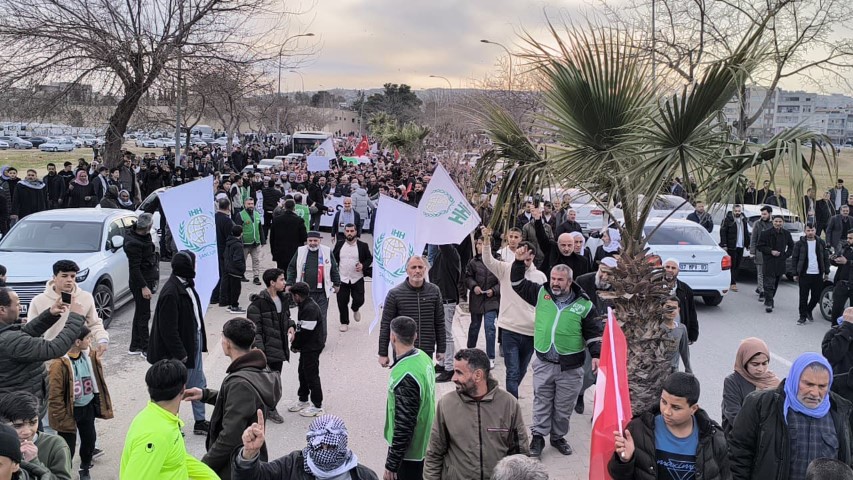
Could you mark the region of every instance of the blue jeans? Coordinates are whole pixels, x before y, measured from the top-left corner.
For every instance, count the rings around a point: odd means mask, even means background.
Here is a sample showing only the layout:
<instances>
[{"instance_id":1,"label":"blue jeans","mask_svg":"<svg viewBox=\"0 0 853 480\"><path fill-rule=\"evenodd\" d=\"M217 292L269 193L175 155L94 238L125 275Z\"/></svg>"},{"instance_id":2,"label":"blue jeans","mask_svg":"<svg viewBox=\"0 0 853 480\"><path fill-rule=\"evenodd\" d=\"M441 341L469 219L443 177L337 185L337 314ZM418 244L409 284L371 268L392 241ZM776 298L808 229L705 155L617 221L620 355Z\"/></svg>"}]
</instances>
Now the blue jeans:
<instances>
[{"instance_id":1,"label":"blue jeans","mask_svg":"<svg viewBox=\"0 0 853 480\"><path fill-rule=\"evenodd\" d=\"M471 323L468 332L467 348L474 348L476 347L482 321L485 317L486 354L490 360L495 360L495 345L496 329L495 324L498 312L494 310L488 311L483 314L471 313Z\"/></svg>"},{"instance_id":2,"label":"blue jeans","mask_svg":"<svg viewBox=\"0 0 853 480\"><path fill-rule=\"evenodd\" d=\"M202 351L201 353L202 344L201 331L197 332L197 346L195 356L195 368L188 369L188 376L186 384L187 389L195 387L203 389L207 388L206 378L204 374L202 360ZM192 401L192 408L193 414L195 422L205 420L205 403L200 401Z\"/></svg>"},{"instance_id":3,"label":"blue jeans","mask_svg":"<svg viewBox=\"0 0 853 480\"><path fill-rule=\"evenodd\" d=\"M534 341L533 336L527 336L503 329L502 332L502 343L504 355L504 361L506 368L506 390L515 397L518 398L518 388L524 377L534 351Z\"/></svg>"}]
</instances>

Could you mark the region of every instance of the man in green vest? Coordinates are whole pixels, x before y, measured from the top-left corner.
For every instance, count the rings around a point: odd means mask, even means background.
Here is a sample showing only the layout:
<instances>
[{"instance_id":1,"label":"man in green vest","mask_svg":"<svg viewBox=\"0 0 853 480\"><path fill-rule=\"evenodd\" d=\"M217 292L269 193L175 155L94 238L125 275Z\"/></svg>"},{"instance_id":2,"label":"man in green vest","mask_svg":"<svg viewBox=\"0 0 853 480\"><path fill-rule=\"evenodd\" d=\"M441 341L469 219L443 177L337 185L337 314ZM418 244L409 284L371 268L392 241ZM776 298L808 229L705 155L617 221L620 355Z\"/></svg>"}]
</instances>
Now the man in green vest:
<instances>
[{"instance_id":1,"label":"man in green vest","mask_svg":"<svg viewBox=\"0 0 853 480\"><path fill-rule=\"evenodd\" d=\"M260 246L265 243L261 226L261 215L255 211L255 203L254 198L250 197L244 200L243 204L244 208L239 213L243 230L243 236L244 252L252 257L253 283L260 286Z\"/></svg>"},{"instance_id":2,"label":"man in green vest","mask_svg":"<svg viewBox=\"0 0 853 480\"><path fill-rule=\"evenodd\" d=\"M564 437L568 434L570 416L583 383L585 354L585 349L589 350L592 361L592 372L596 374L599 362L603 324L595 319L597 312L593 303L587 295L573 280L572 270L564 264L555 265L550 272L550 284L540 284L526 280L524 276L526 268L523 260L533 248L529 242L522 242L515 251L516 260L512 266L510 278L514 290L522 298L535 307L534 348L536 355L533 366L534 399L530 456L539 457L544 447L544 436L550 434L550 444L564 455L570 455L573 451Z\"/></svg>"},{"instance_id":3,"label":"man in green vest","mask_svg":"<svg viewBox=\"0 0 853 480\"><path fill-rule=\"evenodd\" d=\"M384 479L410 480L421 480L423 476L424 461L435 414L435 377L432 359L422 351L413 346L417 335L417 324L411 317L399 316L392 320L390 326L390 340L394 350L396 361L392 367L389 384L384 434L389 446L385 467Z\"/></svg>"},{"instance_id":4,"label":"man in green vest","mask_svg":"<svg viewBox=\"0 0 853 480\"><path fill-rule=\"evenodd\" d=\"M306 231L311 231L310 223L311 217L310 208L306 205L302 203L303 199L302 194L296 193L293 198L296 204L295 207L295 213L301 218L305 221Z\"/></svg>"}]
</instances>

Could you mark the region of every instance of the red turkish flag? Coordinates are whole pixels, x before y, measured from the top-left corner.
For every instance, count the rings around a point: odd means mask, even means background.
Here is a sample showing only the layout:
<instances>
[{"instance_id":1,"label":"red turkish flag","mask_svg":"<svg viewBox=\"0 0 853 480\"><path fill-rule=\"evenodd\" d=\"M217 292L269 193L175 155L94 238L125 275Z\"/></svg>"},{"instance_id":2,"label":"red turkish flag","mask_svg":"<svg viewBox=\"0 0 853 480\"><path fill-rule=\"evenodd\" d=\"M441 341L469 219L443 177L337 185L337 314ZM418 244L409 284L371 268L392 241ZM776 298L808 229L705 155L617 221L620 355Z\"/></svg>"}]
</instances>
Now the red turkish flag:
<instances>
[{"instance_id":1,"label":"red turkish flag","mask_svg":"<svg viewBox=\"0 0 853 480\"><path fill-rule=\"evenodd\" d=\"M400 153L396 147L395 146L394 153L394 157L395 161L399 161L400 157Z\"/></svg>"},{"instance_id":2,"label":"red turkish flag","mask_svg":"<svg viewBox=\"0 0 853 480\"><path fill-rule=\"evenodd\" d=\"M604 332L596 386L590 452L589 480L611 479L606 466L615 453L615 443L614 432L624 430L632 416L627 377L627 342L612 310L608 307L608 317Z\"/></svg>"},{"instance_id":3,"label":"red turkish flag","mask_svg":"<svg viewBox=\"0 0 853 480\"><path fill-rule=\"evenodd\" d=\"M354 151L354 156L357 157L365 156L368 152L370 148L367 136L363 136L360 142L356 147Z\"/></svg>"}]
</instances>

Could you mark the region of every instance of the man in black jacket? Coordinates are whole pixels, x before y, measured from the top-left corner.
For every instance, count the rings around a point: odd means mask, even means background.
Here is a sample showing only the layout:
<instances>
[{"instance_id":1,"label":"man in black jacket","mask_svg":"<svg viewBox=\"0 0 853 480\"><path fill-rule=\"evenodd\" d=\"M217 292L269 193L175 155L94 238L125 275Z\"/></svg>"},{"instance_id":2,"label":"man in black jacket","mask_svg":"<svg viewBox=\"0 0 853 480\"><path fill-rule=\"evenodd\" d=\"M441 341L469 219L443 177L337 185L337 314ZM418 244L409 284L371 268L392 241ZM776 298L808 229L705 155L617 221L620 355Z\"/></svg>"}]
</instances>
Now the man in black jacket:
<instances>
[{"instance_id":1,"label":"man in black jacket","mask_svg":"<svg viewBox=\"0 0 853 480\"><path fill-rule=\"evenodd\" d=\"M823 457L836 458L849 465L853 460L851 449L853 442L850 423L853 406L849 401L829 390L832 379L832 368L825 358L815 353L804 353L793 362L788 376L776 389L757 391L747 396L735 420L729 440L729 447L732 477L739 480L790 479L803 479L808 465L813 459Z\"/></svg>"},{"instance_id":2,"label":"man in black jacket","mask_svg":"<svg viewBox=\"0 0 853 480\"><path fill-rule=\"evenodd\" d=\"M793 241L790 233L783 228L784 221L782 216L778 215L773 218L773 227L761 233L757 247L762 253L764 262L763 267L764 281L765 309L767 313L772 313L774 306L774 298L780 279L786 272L786 259L791 256L793 248Z\"/></svg>"},{"instance_id":3,"label":"man in black jacket","mask_svg":"<svg viewBox=\"0 0 853 480\"><path fill-rule=\"evenodd\" d=\"M814 322L812 311L819 302L824 283L828 278L830 264L828 250L824 241L816 236L816 230L814 224L807 224L805 228L805 235L794 246L792 257L792 261L795 272L794 280L799 283L799 314L798 325L803 325L807 321Z\"/></svg>"},{"instance_id":4,"label":"man in black jacket","mask_svg":"<svg viewBox=\"0 0 853 480\"><path fill-rule=\"evenodd\" d=\"M278 205L284 194L275 186L275 179L270 179L267 182L266 188L261 189L261 193L263 200L262 206L263 214L263 228L265 237L269 239L269 233L273 220L273 212Z\"/></svg>"},{"instance_id":5,"label":"man in black jacket","mask_svg":"<svg viewBox=\"0 0 853 480\"><path fill-rule=\"evenodd\" d=\"M311 230L319 230L322 216L326 213L325 198L326 200L326 178L321 176L316 184L311 182L308 186L308 190L307 203L309 207L313 207L314 209L311 214Z\"/></svg>"},{"instance_id":6,"label":"man in black jacket","mask_svg":"<svg viewBox=\"0 0 853 480\"><path fill-rule=\"evenodd\" d=\"M576 220L576 211L572 209L567 210L565 220L557 226L555 233L555 238L559 238L563 233L567 233L576 232L583 233L582 227Z\"/></svg>"},{"instance_id":7,"label":"man in black jacket","mask_svg":"<svg viewBox=\"0 0 853 480\"><path fill-rule=\"evenodd\" d=\"M694 297L694 293L690 286L677 278L680 272L680 263L675 259L671 258L664 261L663 266L665 273L664 278L666 282L672 289L671 295L676 296L679 300L679 321L687 327L689 344L691 344L698 340L699 328Z\"/></svg>"},{"instance_id":8,"label":"man in black jacket","mask_svg":"<svg viewBox=\"0 0 853 480\"><path fill-rule=\"evenodd\" d=\"M454 316L459 299L459 289L462 273L462 269L460 257L454 245L447 244L438 246L439 251L435 258L434 264L430 270L430 281L439 287L442 299L444 315L445 336L446 342L444 367L443 371L436 369L439 374L435 381L439 383L449 382L454 375L453 360L455 348L452 332Z\"/></svg>"},{"instance_id":9,"label":"man in black jacket","mask_svg":"<svg viewBox=\"0 0 853 480\"><path fill-rule=\"evenodd\" d=\"M364 277L372 276L372 266L373 258L370 245L357 239L356 224L347 224L344 229L345 239L337 242L332 253L338 265L341 279L341 284L336 296L341 324L340 331L344 332L348 330L349 320L349 302L351 296L353 317L357 323L361 320L360 307L364 305L365 297L365 284Z\"/></svg>"},{"instance_id":10,"label":"man in black jacket","mask_svg":"<svg viewBox=\"0 0 853 480\"><path fill-rule=\"evenodd\" d=\"M529 246L522 244L515 251L516 261L512 264L511 279L513 289L521 298L535 307L534 347L536 352L536 358L533 363L534 399L530 456L539 457L544 447L544 436L550 434L550 442L562 455L571 455L572 449L564 437L568 432L571 413L583 384L585 349L591 356L591 370L597 373L603 329L602 323L596 319L597 312L593 303L584 291L573 282L571 269L563 264L551 268L549 284L540 285L524 278L526 267L524 260L528 253ZM559 329L565 334L555 336L553 332ZM570 335L564 332L577 332Z\"/></svg>"},{"instance_id":11,"label":"man in black jacket","mask_svg":"<svg viewBox=\"0 0 853 480\"><path fill-rule=\"evenodd\" d=\"M299 385L298 392L298 401L288 408L288 412L299 412L302 417L317 417L325 413L322 407L323 396L319 368L319 359L326 342L326 332L325 319L317 303L311 298L309 284L302 282L298 282L291 287L290 292L298 308L298 317L295 336L290 349L295 353L299 353L298 374Z\"/></svg>"},{"instance_id":12,"label":"man in black jacket","mask_svg":"<svg viewBox=\"0 0 853 480\"><path fill-rule=\"evenodd\" d=\"M734 205L731 212L727 213L721 225L720 232L720 246L725 249L727 253L732 259L731 272L731 283L730 290L737 292L737 277L743 256L744 249L749 249L750 245L750 235L747 226L747 218L742 214L742 205Z\"/></svg>"},{"instance_id":13,"label":"man in black jacket","mask_svg":"<svg viewBox=\"0 0 853 480\"><path fill-rule=\"evenodd\" d=\"M825 232L830 219L836 214L836 210L830 198L830 194L828 191L823 193L823 199L817 200L815 209L816 229L816 234L819 238Z\"/></svg>"},{"instance_id":14,"label":"man in black jacket","mask_svg":"<svg viewBox=\"0 0 853 480\"><path fill-rule=\"evenodd\" d=\"M32 169L28 169L25 178L17 183L12 201L11 210L11 215L22 219L30 214L42 211L47 210L47 189L45 184L37 178L37 172Z\"/></svg>"},{"instance_id":15,"label":"man in black jacket","mask_svg":"<svg viewBox=\"0 0 853 480\"><path fill-rule=\"evenodd\" d=\"M47 166L48 174L43 177L42 181L46 187L48 206L49 209L54 209L59 207L59 202L67 187L67 186L63 177L57 174L56 167L54 163L48 163Z\"/></svg>"},{"instance_id":16,"label":"man in black jacket","mask_svg":"<svg viewBox=\"0 0 853 480\"><path fill-rule=\"evenodd\" d=\"M839 214L832 216L829 220L826 230L826 235L827 245L834 250L837 251L842 248L842 243L848 231L853 230L853 217L850 217L850 207L844 204L840 209Z\"/></svg>"},{"instance_id":17,"label":"man in black jacket","mask_svg":"<svg viewBox=\"0 0 853 480\"><path fill-rule=\"evenodd\" d=\"M848 190L844 185L844 180L839 178L834 189L830 190L831 200L837 212L842 205L846 205L848 202L849 194Z\"/></svg>"},{"instance_id":18,"label":"man in black jacket","mask_svg":"<svg viewBox=\"0 0 853 480\"><path fill-rule=\"evenodd\" d=\"M703 202L697 201L695 204L695 209L692 213L687 216L687 220L692 221L701 225L710 233L712 232L713 228L713 220L710 214L705 211L705 206Z\"/></svg>"},{"instance_id":19,"label":"man in black jacket","mask_svg":"<svg viewBox=\"0 0 853 480\"><path fill-rule=\"evenodd\" d=\"M853 231L849 231L846 236L846 241L843 248L830 258L831 263L838 266L833 282L832 310L830 321L835 321L840 315L848 301L853 302Z\"/></svg>"},{"instance_id":20,"label":"man in black jacket","mask_svg":"<svg viewBox=\"0 0 853 480\"><path fill-rule=\"evenodd\" d=\"M217 211L215 214L215 227L216 231L218 268L219 276L216 284L212 292L210 304L218 304L222 307L229 307L221 295L222 285L222 280L224 273L224 255L227 239L232 236L232 230L234 223L231 217L231 201L226 197L217 199Z\"/></svg>"},{"instance_id":21,"label":"man in black jacket","mask_svg":"<svg viewBox=\"0 0 853 480\"><path fill-rule=\"evenodd\" d=\"M346 236L344 230L347 224L352 224L356 226L356 236L360 237L362 232L361 226L362 224L362 220L360 214L353 209L351 198L347 197L343 199L343 207L336 212L333 219L332 228L332 232L336 241L343 241Z\"/></svg>"},{"instance_id":22,"label":"man in black jacket","mask_svg":"<svg viewBox=\"0 0 853 480\"><path fill-rule=\"evenodd\" d=\"M155 247L151 238L150 230L153 222L151 213L143 213L139 217L134 228L126 233L124 237L124 250L128 260L129 282L129 288L134 300L134 312L130 344L128 354L135 355L141 354L146 355L148 350L149 336L149 322L151 315L150 301L159 280L159 266L156 258Z\"/></svg>"},{"instance_id":23,"label":"man in black jacket","mask_svg":"<svg viewBox=\"0 0 853 480\"><path fill-rule=\"evenodd\" d=\"M756 196L756 204L762 204L767 203L768 198L774 195L774 191L770 189L771 183L769 180L763 180L763 188L757 191Z\"/></svg>"},{"instance_id":24,"label":"man in black jacket","mask_svg":"<svg viewBox=\"0 0 853 480\"><path fill-rule=\"evenodd\" d=\"M172 274L160 291L153 318L149 342L147 359L152 365L163 359L176 359L185 364L188 370L187 388L197 387L203 389L207 387L202 361L202 352L207 352L207 339L205 329L204 315L201 309L201 301L194 287L196 255L189 250L181 250L174 255L171 262ZM205 418L205 404L194 400L192 407L195 422L193 432L198 435L207 435L210 424Z\"/></svg>"},{"instance_id":25,"label":"man in black jacket","mask_svg":"<svg viewBox=\"0 0 853 480\"><path fill-rule=\"evenodd\" d=\"M295 200L289 199L284 202L284 213L273 218L269 238L270 248L273 261L275 261L278 268L286 271L293 257L296 253L299 247L305 245L307 238L307 231L304 220L295 213Z\"/></svg>"},{"instance_id":26,"label":"man in black jacket","mask_svg":"<svg viewBox=\"0 0 853 480\"><path fill-rule=\"evenodd\" d=\"M849 307L844 310L842 318L833 319L833 325L825 335L822 341L822 354L829 362L838 378L832 383L831 390L849 401L853 402L853 378L851 378L851 369L853 369L853 307Z\"/></svg>"}]
</instances>

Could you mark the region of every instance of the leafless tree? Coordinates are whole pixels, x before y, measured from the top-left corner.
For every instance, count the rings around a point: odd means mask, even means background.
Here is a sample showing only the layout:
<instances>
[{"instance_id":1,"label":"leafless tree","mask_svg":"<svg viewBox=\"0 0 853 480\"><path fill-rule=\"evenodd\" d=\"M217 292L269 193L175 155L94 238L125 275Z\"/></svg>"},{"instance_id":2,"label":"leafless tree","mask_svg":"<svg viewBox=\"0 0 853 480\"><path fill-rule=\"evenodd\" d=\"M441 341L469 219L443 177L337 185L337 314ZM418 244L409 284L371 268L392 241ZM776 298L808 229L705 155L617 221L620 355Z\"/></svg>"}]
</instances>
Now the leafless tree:
<instances>
[{"instance_id":1,"label":"leafless tree","mask_svg":"<svg viewBox=\"0 0 853 480\"><path fill-rule=\"evenodd\" d=\"M281 0L0 0L0 53L6 61L0 75L0 90L16 87L31 88L37 83L62 82L68 88L54 96L58 100L76 85L87 83L117 99L106 130L106 159L111 165L118 162L124 133L142 98L166 70L177 68L176 59L181 51L185 69L202 60L223 59L248 65L259 60L280 57L281 49L276 46L277 35L291 24L293 15L300 13L288 11Z\"/></svg>"}]
</instances>

